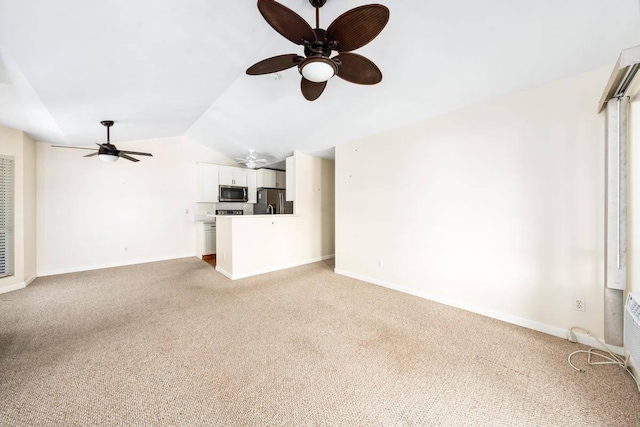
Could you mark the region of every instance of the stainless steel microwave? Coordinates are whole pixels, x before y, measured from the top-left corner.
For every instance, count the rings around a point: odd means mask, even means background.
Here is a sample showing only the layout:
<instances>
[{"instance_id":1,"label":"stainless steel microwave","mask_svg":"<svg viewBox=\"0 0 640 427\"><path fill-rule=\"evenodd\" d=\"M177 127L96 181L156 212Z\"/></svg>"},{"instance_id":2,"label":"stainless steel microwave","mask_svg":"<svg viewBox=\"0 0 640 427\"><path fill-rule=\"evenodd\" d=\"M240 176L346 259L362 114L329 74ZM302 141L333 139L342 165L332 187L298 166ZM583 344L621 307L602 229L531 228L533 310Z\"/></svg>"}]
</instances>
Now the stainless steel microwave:
<instances>
[{"instance_id":1,"label":"stainless steel microwave","mask_svg":"<svg viewBox=\"0 0 640 427\"><path fill-rule=\"evenodd\" d=\"M248 202L248 191L247 187L233 186L219 185L219 202Z\"/></svg>"}]
</instances>

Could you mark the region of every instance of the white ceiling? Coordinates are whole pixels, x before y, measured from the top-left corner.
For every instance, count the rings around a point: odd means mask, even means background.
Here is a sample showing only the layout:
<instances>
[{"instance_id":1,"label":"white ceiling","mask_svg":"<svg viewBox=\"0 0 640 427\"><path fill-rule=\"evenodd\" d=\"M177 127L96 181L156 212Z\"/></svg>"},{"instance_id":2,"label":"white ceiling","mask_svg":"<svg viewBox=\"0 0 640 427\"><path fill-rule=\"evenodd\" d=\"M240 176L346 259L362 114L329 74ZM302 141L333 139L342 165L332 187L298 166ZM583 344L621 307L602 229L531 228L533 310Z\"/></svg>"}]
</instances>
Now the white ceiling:
<instances>
[{"instance_id":1,"label":"white ceiling","mask_svg":"<svg viewBox=\"0 0 640 427\"><path fill-rule=\"evenodd\" d=\"M390 23L374 41L356 52L374 61L384 74L381 84L361 87L334 77L318 101L308 103L299 92L300 76L295 68L281 72L279 80L268 76L247 76L244 70L257 61L280 54L304 52L272 29L261 17L254 0L0 0L0 125L26 130L40 141L84 145L104 140L105 132L99 120L115 119L112 142L184 135L230 157L244 156L249 147L276 162L291 154L292 150L329 155L334 145L544 83L614 63L621 49L640 44L640 8L638 0L447 0L379 0L391 10ZM340 13L368 2L361 0L329 0L321 10L321 27L326 28ZM280 0L313 24L315 13L307 0Z\"/></svg>"}]
</instances>

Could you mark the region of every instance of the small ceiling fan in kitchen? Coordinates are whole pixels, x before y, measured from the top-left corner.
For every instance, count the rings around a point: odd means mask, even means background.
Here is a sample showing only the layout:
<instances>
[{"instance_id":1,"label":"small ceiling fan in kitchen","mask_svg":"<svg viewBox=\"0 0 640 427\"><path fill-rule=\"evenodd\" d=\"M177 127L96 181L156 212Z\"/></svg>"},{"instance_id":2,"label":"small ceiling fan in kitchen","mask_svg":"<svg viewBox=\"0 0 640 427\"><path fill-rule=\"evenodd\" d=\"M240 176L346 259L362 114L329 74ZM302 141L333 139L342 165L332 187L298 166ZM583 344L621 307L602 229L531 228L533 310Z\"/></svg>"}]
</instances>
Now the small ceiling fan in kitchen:
<instances>
[{"instance_id":1,"label":"small ceiling fan in kitchen","mask_svg":"<svg viewBox=\"0 0 640 427\"><path fill-rule=\"evenodd\" d=\"M334 20L326 30L319 27L319 10L328 0L308 0L316 10L316 29L312 28L301 16L274 0L258 0L257 5L260 12L269 25L286 38L295 44L304 46L304 57L294 53L277 56L260 61L247 69L246 73L250 75L271 74L297 66L299 72L302 76L301 89L303 96L310 101L316 100L323 92L328 82L333 76L337 76L349 82L364 85L378 84L382 79L382 72L373 62L363 56L350 52L364 46L377 37L387 24L390 15L388 7L378 4L363 5L347 11ZM332 51L337 51L338 55L331 57Z\"/></svg>"},{"instance_id":2,"label":"small ceiling fan in kitchen","mask_svg":"<svg viewBox=\"0 0 640 427\"><path fill-rule=\"evenodd\" d=\"M100 147L96 150L95 148L81 147L68 146L52 145L52 147L61 148L67 148L89 150L95 151L94 153L88 154L82 157L87 157L98 156L101 161L108 162L114 162L121 158L134 162L140 161L130 155L147 156L151 156L153 154L141 152L118 150L115 145L110 143L110 127L114 125L114 121L101 121L100 123L107 128L107 139L106 143L95 143Z\"/></svg>"},{"instance_id":3,"label":"small ceiling fan in kitchen","mask_svg":"<svg viewBox=\"0 0 640 427\"><path fill-rule=\"evenodd\" d=\"M236 160L240 163L244 164L248 168L253 169L262 164L266 163L268 161L265 159L260 159L256 157L255 152L254 150L250 149L249 150L249 154L244 158L237 158Z\"/></svg>"}]
</instances>

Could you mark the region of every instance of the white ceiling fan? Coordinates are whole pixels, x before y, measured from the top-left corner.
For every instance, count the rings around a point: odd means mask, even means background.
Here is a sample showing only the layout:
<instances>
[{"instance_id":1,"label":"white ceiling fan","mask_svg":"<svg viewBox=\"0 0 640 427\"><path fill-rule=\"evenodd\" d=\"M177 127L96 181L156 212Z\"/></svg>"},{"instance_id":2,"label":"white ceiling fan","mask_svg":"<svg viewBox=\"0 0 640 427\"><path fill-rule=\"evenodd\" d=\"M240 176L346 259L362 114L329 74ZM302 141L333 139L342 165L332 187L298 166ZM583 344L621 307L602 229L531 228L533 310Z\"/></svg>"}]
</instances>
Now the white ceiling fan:
<instances>
[{"instance_id":1,"label":"white ceiling fan","mask_svg":"<svg viewBox=\"0 0 640 427\"><path fill-rule=\"evenodd\" d=\"M254 169L258 166L267 162L267 160L265 159L258 159L255 154L255 150L249 149L249 154L244 158L237 158L236 160L240 163L244 164L247 168Z\"/></svg>"}]
</instances>

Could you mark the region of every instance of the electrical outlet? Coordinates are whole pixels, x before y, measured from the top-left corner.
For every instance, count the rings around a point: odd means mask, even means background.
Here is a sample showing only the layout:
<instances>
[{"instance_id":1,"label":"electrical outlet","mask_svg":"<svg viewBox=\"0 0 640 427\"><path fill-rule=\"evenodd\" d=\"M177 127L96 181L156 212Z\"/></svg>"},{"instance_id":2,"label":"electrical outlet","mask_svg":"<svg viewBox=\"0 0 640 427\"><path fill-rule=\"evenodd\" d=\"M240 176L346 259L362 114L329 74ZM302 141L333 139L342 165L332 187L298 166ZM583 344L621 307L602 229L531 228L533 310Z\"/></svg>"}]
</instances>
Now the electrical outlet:
<instances>
[{"instance_id":1,"label":"electrical outlet","mask_svg":"<svg viewBox=\"0 0 640 427\"><path fill-rule=\"evenodd\" d=\"M383 265L383 264L382 260L378 259L380 260L377 260L377 265L380 269Z\"/></svg>"},{"instance_id":2,"label":"electrical outlet","mask_svg":"<svg viewBox=\"0 0 640 427\"><path fill-rule=\"evenodd\" d=\"M586 310L586 301L584 298L580 297L574 297L573 300L573 309L579 311L585 312Z\"/></svg>"}]
</instances>

